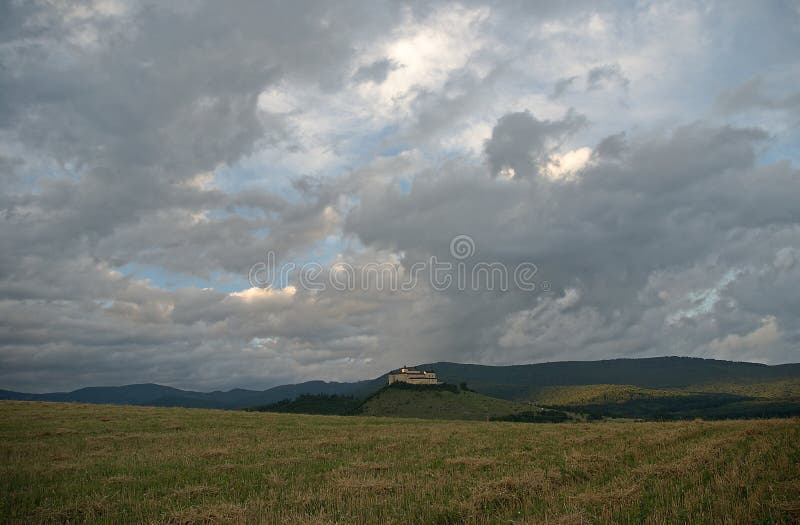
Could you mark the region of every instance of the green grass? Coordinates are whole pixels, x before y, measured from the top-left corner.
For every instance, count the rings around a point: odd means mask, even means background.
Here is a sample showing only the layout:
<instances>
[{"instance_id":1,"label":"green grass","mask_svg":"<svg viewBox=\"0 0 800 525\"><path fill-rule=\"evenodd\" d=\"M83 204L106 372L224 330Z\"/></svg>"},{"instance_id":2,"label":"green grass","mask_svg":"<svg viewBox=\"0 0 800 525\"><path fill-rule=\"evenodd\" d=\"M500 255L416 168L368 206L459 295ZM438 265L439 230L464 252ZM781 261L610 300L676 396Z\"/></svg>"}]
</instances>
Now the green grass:
<instances>
[{"instance_id":1,"label":"green grass","mask_svg":"<svg viewBox=\"0 0 800 525\"><path fill-rule=\"evenodd\" d=\"M0 522L13 523L516 523L790 523L800 519L800 425L797 419L666 423L593 423L537 424L350 417L0 401Z\"/></svg>"}]
</instances>

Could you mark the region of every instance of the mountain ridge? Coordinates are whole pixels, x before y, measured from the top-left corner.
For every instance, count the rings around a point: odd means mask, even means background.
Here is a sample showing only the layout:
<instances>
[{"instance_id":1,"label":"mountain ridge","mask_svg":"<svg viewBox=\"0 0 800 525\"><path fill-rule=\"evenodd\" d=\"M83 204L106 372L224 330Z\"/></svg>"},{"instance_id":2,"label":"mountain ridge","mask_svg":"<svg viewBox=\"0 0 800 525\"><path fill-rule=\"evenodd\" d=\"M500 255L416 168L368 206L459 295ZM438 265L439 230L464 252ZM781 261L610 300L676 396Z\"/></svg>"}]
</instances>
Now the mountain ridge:
<instances>
[{"instance_id":1,"label":"mountain ridge","mask_svg":"<svg viewBox=\"0 0 800 525\"><path fill-rule=\"evenodd\" d=\"M508 400L527 400L538 389L549 386L572 386L602 384L611 385L630 385L642 388L686 388L711 384L734 383L754 384L785 379L800 379L800 363L773 365L740 361L730 361L689 357L666 356L646 358L621 358L590 361L557 361L517 365L487 365L458 363L445 361L416 365L421 368L437 371L440 380L454 384L467 383L470 388L481 394ZM346 395L365 397L382 387L386 382L388 372L373 379L351 382L330 382L319 380L276 386L262 391L236 388L227 391L199 392L150 383L105 387L85 387L73 391L37 394L0 390L0 399L39 401L61 401L111 404L205 408L236 409L269 404L307 394Z\"/></svg>"}]
</instances>

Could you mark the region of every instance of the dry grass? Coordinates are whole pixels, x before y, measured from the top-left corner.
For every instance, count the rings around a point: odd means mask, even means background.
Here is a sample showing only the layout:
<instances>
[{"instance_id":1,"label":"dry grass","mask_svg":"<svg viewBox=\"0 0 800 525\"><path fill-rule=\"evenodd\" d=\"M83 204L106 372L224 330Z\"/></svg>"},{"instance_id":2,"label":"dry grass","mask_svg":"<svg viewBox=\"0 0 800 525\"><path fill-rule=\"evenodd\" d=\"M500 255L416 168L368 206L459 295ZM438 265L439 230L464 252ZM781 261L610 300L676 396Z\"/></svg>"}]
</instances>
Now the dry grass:
<instances>
[{"instance_id":1,"label":"dry grass","mask_svg":"<svg viewBox=\"0 0 800 525\"><path fill-rule=\"evenodd\" d=\"M0 401L0 522L7 523L423 523L800 523L800 422L793 420L663 423L529 424L320 416Z\"/></svg>"},{"instance_id":2,"label":"dry grass","mask_svg":"<svg viewBox=\"0 0 800 525\"><path fill-rule=\"evenodd\" d=\"M223 503L221 504L206 504L188 508L175 512L168 518L167 523L177 525L194 525L207 524L230 523L245 523L245 508L239 505Z\"/></svg>"}]
</instances>

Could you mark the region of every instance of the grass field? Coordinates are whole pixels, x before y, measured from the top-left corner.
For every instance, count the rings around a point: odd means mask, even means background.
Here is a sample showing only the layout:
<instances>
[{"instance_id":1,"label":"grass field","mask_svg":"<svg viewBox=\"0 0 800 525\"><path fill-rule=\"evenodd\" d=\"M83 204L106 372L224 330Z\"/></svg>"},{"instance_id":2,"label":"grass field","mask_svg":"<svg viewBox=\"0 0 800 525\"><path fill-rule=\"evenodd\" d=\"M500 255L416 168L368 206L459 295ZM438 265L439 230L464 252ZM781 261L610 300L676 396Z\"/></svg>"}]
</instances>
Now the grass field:
<instances>
[{"instance_id":1,"label":"grass field","mask_svg":"<svg viewBox=\"0 0 800 525\"><path fill-rule=\"evenodd\" d=\"M800 521L800 423L797 419L746 421L659 423L527 424L324 416L0 401L0 521L14 523L96 522L101 523L252 523L790 523Z\"/></svg>"}]
</instances>

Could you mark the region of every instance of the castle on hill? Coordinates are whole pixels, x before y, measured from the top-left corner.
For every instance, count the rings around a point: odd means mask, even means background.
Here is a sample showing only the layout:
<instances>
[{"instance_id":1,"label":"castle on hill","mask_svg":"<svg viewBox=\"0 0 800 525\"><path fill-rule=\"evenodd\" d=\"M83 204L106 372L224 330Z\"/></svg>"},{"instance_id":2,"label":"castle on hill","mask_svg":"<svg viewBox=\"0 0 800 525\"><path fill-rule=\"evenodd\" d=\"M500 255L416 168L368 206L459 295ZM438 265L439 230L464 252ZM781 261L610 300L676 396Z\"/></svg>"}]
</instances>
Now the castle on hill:
<instances>
[{"instance_id":1,"label":"castle on hill","mask_svg":"<svg viewBox=\"0 0 800 525\"><path fill-rule=\"evenodd\" d=\"M437 378L436 373L431 371L422 371L405 367L404 367L397 370L390 372L388 376L388 384L400 382L423 385L435 385L442 384Z\"/></svg>"}]
</instances>

